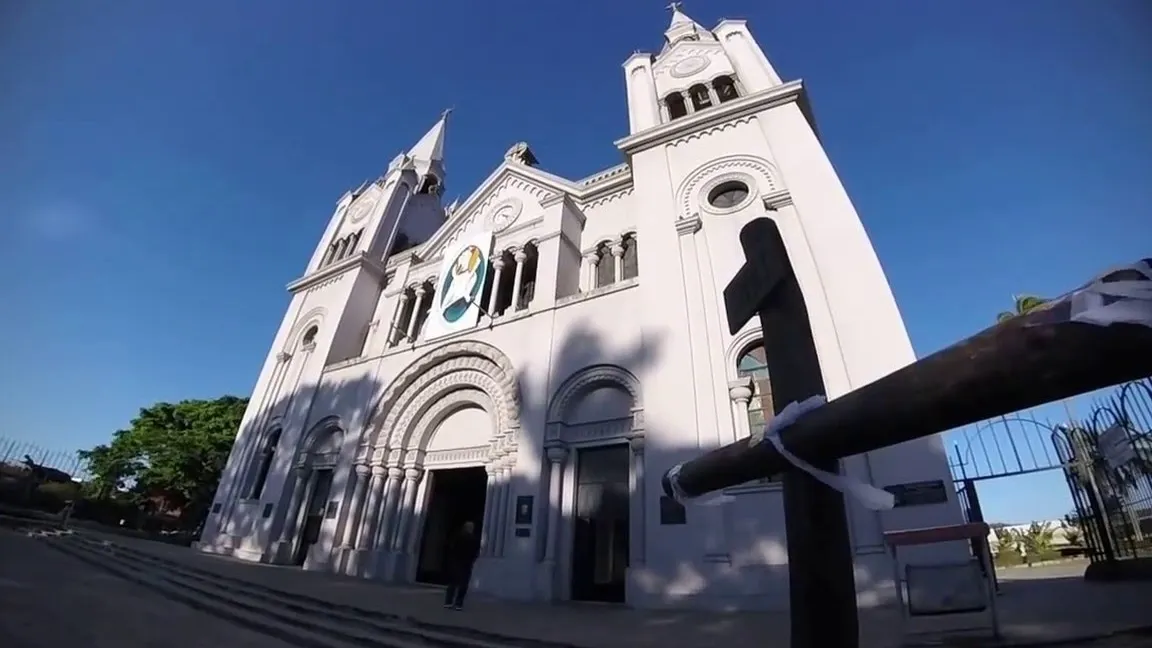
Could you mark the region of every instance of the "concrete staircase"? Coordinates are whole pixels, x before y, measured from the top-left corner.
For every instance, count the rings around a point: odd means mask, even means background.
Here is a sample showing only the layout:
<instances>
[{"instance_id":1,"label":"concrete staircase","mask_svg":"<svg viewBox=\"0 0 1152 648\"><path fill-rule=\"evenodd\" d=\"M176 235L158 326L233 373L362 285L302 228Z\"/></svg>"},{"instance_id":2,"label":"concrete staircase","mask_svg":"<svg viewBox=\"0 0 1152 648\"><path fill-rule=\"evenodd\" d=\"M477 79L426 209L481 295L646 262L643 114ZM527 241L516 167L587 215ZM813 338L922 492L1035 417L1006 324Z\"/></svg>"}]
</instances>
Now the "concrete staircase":
<instances>
[{"instance_id":1,"label":"concrete staircase","mask_svg":"<svg viewBox=\"0 0 1152 648\"><path fill-rule=\"evenodd\" d=\"M31 527L21 530L57 550L199 610L230 621L247 628L305 648L417 648L572 648L555 643L500 636L459 627L436 626L405 617L330 602L300 594L284 592L264 585L202 569L80 532L48 527Z\"/></svg>"}]
</instances>

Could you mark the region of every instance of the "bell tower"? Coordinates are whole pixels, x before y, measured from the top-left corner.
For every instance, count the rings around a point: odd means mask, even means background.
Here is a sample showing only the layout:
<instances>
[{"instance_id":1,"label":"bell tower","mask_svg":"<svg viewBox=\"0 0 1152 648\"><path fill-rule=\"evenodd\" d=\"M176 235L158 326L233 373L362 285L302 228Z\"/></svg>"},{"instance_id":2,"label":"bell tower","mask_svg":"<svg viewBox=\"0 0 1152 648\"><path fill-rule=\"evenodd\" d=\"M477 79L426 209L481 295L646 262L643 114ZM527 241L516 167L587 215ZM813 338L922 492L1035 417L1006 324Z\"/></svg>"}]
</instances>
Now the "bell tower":
<instances>
[{"instance_id":1,"label":"bell tower","mask_svg":"<svg viewBox=\"0 0 1152 648\"><path fill-rule=\"evenodd\" d=\"M672 3L670 24L664 33L664 43L658 55L636 52L625 64L631 133L636 133L741 97L781 85L782 81L752 36L745 22L740 20L724 20L713 30L706 29L683 12L680 3Z\"/></svg>"}]
</instances>

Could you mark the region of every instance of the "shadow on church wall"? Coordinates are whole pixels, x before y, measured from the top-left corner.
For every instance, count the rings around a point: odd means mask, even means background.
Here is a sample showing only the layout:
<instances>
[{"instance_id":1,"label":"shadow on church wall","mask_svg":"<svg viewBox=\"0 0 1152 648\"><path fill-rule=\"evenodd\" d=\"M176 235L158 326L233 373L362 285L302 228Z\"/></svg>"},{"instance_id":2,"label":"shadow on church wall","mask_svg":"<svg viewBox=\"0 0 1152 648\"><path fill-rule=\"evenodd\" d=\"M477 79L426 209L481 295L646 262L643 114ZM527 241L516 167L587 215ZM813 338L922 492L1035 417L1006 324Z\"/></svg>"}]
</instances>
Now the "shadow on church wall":
<instances>
[{"instance_id":1,"label":"shadow on church wall","mask_svg":"<svg viewBox=\"0 0 1152 648\"><path fill-rule=\"evenodd\" d=\"M635 602L649 606L672 608L651 617L651 624L680 628L676 632L724 637L728 627L723 619L703 623L696 612L674 609L689 606L725 611L738 609L783 609L787 603L787 555L779 490L760 489L688 506L685 525L663 525L660 514L660 476L673 463L698 455L702 449L666 435L646 417L643 427L643 528L634 527L629 541L646 544L638 565L634 550L629 568L630 594ZM298 463L308 434L325 420L344 429L329 499L339 502L336 513L321 526L317 546L336 547L357 541L343 536L353 494L353 464L363 432L372 429L386 413L370 411L395 375L379 381L367 371L357 377L281 389L285 394L264 406L264 414L248 424L249 431L238 443L225 480L234 479L231 492L217 494L231 532L248 537L239 546L258 552L285 538L287 506L267 506L290 499L293 488L292 468ZM519 464L534 459L536 466L517 466L506 508L508 547L513 549L513 510L517 495L533 495L536 501L529 552L532 568L544 557L548 521L554 517L549 502L547 461L543 445L548 436L549 406L559 387L578 369L601 364L623 368L639 379L642 396L644 375L659 369L661 354L671 352L661 339L646 335L630 347L611 349L594 329L576 326L554 343L546 381L518 369L521 409ZM237 468L253 466L261 453L260 439L278 425L284 430L261 498L232 504L244 484L233 475ZM857 563L857 577L862 598L887 599L890 582L887 568L862 560ZM572 538L562 537L556 556L562 576L555 592L563 599L571 569ZM309 568L326 571L339 568L334 550L327 564L311 562ZM409 547L418 552L420 528L410 528ZM507 577L532 578L532 570L510 569ZM524 624L548 623L547 619L523 619ZM564 498L570 497L571 484L565 484ZM524 556L524 552L510 551L506 555ZM567 535L572 526L561 525ZM608 442L626 442L623 437Z\"/></svg>"}]
</instances>

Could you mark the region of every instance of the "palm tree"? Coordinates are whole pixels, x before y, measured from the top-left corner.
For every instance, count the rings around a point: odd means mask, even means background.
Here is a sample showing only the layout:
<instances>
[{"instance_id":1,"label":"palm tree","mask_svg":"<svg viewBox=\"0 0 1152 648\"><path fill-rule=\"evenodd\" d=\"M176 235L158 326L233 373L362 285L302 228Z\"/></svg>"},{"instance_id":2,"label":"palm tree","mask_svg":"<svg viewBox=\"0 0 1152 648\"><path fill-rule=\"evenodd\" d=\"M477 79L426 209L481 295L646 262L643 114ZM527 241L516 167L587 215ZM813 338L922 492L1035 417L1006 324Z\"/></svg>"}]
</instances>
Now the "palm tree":
<instances>
[{"instance_id":1,"label":"palm tree","mask_svg":"<svg viewBox=\"0 0 1152 648\"><path fill-rule=\"evenodd\" d=\"M1014 310L1002 312L997 315L997 321L1001 322L1016 316L1028 313L1048 303L1049 300L1033 295L1020 295L1014 297Z\"/></svg>"}]
</instances>

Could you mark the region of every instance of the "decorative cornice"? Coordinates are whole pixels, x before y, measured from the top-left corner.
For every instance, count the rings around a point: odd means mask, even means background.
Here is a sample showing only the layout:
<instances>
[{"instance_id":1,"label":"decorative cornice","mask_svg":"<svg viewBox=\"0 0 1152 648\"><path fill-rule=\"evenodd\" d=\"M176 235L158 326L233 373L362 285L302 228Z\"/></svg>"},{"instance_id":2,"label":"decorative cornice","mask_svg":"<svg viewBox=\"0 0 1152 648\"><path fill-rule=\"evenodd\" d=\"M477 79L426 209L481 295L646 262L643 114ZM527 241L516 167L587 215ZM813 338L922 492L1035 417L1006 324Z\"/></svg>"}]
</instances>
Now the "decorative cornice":
<instances>
[{"instance_id":1,"label":"decorative cornice","mask_svg":"<svg viewBox=\"0 0 1152 648\"><path fill-rule=\"evenodd\" d=\"M756 93L729 102L640 132L618 140L614 144L627 155L631 155L651 147L671 141L697 130L713 126L771 108L800 100L804 93L803 81L797 80Z\"/></svg>"},{"instance_id":2,"label":"decorative cornice","mask_svg":"<svg viewBox=\"0 0 1152 648\"><path fill-rule=\"evenodd\" d=\"M794 205L789 191L785 189L768 194L762 196L763 204L767 210L775 211L783 207Z\"/></svg>"},{"instance_id":3,"label":"decorative cornice","mask_svg":"<svg viewBox=\"0 0 1152 648\"><path fill-rule=\"evenodd\" d=\"M675 226L677 231L680 236L686 236L693 235L701 229L702 225L702 221L698 213L695 213L690 216L677 220Z\"/></svg>"},{"instance_id":4,"label":"decorative cornice","mask_svg":"<svg viewBox=\"0 0 1152 648\"><path fill-rule=\"evenodd\" d=\"M383 279L386 275L386 266L362 251L361 252L302 277L288 284L287 288L289 292L296 293L313 287L329 279L335 278L350 270L357 269L362 269L378 279Z\"/></svg>"}]
</instances>

